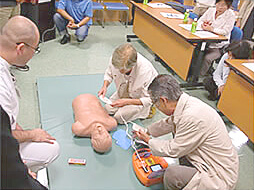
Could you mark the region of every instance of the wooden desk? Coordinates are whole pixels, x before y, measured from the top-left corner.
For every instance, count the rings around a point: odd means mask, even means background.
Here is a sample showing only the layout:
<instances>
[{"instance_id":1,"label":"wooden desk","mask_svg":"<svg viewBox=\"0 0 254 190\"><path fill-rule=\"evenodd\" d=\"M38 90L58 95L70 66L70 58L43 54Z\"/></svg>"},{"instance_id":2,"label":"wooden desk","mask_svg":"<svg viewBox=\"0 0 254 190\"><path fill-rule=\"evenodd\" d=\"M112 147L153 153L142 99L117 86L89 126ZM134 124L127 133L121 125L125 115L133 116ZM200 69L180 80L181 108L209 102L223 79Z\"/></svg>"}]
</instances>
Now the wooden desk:
<instances>
[{"instance_id":1,"label":"wooden desk","mask_svg":"<svg viewBox=\"0 0 254 190\"><path fill-rule=\"evenodd\" d=\"M155 9L143 4L133 2L131 2L135 7L136 5L134 23L133 28L133 32L157 55L184 80L187 80L191 64L196 69L193 69L193 75L198 76L202 62L204 51L207 44L206 42L218 42L228 40L223 36L218 36L220 37L206 39L202 38L202 39L188 31L178 25L183 23L183 21L179 19L169 19L162 16L159 12L180 13L173 9ZM197 59L192 59L194 51L197 46L201 54L197 55ZM196 47L193 43L199 43Z\"/></svg>"},{"instance_id":2,"label":"wooden desk","mask_svg":"<svg viewBox=\"0 0 254 190\"><path fill-rule=\"evenodd\" d=\"M253 102L254 94L253 96L254 90L254 72L253 72L241 64L244 63L250 62L254 63L254 59L250 60L226 60L226 64L227 63L231 69L230 73L228 78L223 92L220 98L217 106L222 113L231 121L242 131L247 135L252 142L254 142L254 119L253 121L254 113L253 109L254 105L254 100Z\"/></svg>"}]
</instances>

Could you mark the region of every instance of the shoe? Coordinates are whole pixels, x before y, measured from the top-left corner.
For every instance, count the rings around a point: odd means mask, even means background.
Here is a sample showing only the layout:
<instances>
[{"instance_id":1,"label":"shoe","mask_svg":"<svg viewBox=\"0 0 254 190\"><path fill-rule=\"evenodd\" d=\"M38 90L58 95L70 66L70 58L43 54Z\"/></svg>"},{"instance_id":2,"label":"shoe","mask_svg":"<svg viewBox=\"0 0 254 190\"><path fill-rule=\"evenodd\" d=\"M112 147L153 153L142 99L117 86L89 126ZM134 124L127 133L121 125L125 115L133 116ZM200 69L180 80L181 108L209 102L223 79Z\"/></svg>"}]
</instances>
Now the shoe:
<instances>
[{"instance_id":1,"label":"shoe","mask_svg":"<svg viewBox=\"0 0 254 190\"><path fill-rule=\"evenodd\" d=\"M65 44L69 42L70 42L70 36L68 35L64 35L60 42L60 44Z\"/></svg>"},{"instance_id":2,"label":"shoe","mask_svg":"<svg viewBox=\"0 0 254 190\"><path fill-rule=\"evenodd\" d=\"M128 25L133 25L133 20L132 20L128 22Z\"/></svg>"},{"instance_id":3,"label":"shoe","mask_svg":"<svg viewBox=\"0 0 254 190\"><path fill-rule=\"evenodd\" d=\"M84 39L81 40L77 38L77 42L79 42L79 43L84 41Z\"/></svg>"},{"instance_id":4,"label":"shoe","mask_svg":"<svg viewBox=\"0 0 254 190\"><path fill-rule=\"evenodd\" d=\"M147 118L150 119L156 114L156 110L155 106L152 106L150 110L149 114Z\"/></svg>"}]
</instances>

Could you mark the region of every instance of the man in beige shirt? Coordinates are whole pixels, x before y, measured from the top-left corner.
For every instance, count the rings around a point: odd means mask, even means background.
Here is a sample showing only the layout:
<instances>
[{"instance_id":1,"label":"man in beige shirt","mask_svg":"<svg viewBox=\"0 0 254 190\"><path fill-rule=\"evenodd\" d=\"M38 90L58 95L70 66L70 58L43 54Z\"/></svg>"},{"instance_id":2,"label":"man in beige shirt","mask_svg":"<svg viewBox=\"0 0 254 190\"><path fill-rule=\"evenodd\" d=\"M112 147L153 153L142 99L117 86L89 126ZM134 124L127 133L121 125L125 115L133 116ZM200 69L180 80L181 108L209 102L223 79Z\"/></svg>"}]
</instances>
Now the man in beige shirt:
<instances>
[{"instance_id":1,"label":"man in beige shirt","mask_svg":"<svg viewBox=\"0 0 254 190\"><path fill-rule=\"evenodd\" d=\"M193 190L198 189L202 190L209 189L217 189L219 190L234 189L238 178L238 174L239 162L237 152L233 146L223 121L215 110L203 102L182 92L179 85L173 77L169 75L158 75L150 85L148 91L153 102L157 108L169 117L149 126L147 134L141 131L135 133L138 137L148 143L152 153L156 156L179 158L185 158L186 162L185 165L170 165L165 172L164 177L164 185L165 189L189 189ZM149 135L156 137L166 134L172 132L174 137L173 139L167 140L152 138Z\"/></svg>"}]
</instances>

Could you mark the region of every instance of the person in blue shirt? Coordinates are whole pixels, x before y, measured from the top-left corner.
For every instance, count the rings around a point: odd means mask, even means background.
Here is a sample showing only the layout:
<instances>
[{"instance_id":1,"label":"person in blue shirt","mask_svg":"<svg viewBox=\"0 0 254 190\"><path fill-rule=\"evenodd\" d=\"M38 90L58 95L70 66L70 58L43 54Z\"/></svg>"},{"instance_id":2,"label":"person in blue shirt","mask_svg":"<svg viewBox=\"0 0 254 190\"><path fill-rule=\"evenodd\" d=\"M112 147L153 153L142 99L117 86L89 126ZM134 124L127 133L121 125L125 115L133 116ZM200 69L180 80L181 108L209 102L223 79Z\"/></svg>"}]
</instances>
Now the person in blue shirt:
<instances>
[{"instance_id":1,"label":"person in blue shirt","mask_svg":"<svg viewBox=\"0 0 254 190\"><path fill-rule=\"evenodd\" d=\"M65 44L70 41L70 35L68 34L67 27L73 30L76 30L75 33L78 42L82 42L87 37L89 28L92 23L93 12L92 9L92 1L90 0L60 0L56 8L56 12L54 16L54 21L59 32L61 36L63 36L60 42L61 44Z\"/></svg>"}]
</instances>

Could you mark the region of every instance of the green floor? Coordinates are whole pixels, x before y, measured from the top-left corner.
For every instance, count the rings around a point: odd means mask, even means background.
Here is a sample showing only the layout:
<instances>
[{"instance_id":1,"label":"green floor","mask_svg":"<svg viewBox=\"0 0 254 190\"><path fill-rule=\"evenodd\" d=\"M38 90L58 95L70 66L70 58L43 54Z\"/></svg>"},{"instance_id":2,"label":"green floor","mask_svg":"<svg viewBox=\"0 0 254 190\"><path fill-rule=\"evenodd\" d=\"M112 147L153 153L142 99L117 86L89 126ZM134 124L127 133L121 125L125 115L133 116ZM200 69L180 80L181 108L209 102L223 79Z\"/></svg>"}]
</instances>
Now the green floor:
<instances>
[{"instance_id":1,"label":"green floor","mask_svg":"<svg viewBox=\"0 0 254 190\"><path fill-rule=\"evenodd\" d=\"M25 129L39 127L40 123L36 83L36 79L39 77L58 76L67 75L76 75L97 74L104 73L109 61L109 59L114 49L119 45L126 42L125 34L132 34L132 27L126 28L118 23L108 23L104 29L100 26L93 26L90 28L89 35L85 42L80 44L75 41L75 37L73 35L71 43L64 45L59 45L59 37L55 40L48 41L40 45L41 49L41 53L34 56L32 60L27 64L31 67L29 72L12 71L16 77L18 86L21 92L20 107L20 113L18 119L18 121ZM246 144L246 137L229 122L225 119L232 141L239 144L237 147L240 161L240 175L236 190L254 190L254 153L250 146ZM170 73L169 71L158 62L154 61L154 54L146 45L139 40L134 40L131 42L138 52L139 52L149 59L160 74ZM211 102L207 100L207 93L203 89L188 91L188 93L199 98L214 107L216 106L215 102ZM165 116L161 113L158 112L152 119L142 121L145 127ZM179 82L183 82L177 77L176 77ZM98 86L98 92L99 90L101 86ZM180 51L178 56L181 56Z\"/></svg>"}]
</instances>

